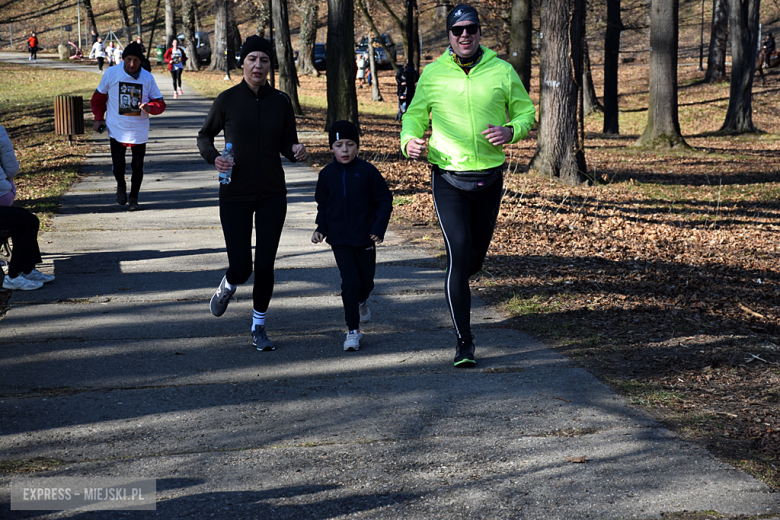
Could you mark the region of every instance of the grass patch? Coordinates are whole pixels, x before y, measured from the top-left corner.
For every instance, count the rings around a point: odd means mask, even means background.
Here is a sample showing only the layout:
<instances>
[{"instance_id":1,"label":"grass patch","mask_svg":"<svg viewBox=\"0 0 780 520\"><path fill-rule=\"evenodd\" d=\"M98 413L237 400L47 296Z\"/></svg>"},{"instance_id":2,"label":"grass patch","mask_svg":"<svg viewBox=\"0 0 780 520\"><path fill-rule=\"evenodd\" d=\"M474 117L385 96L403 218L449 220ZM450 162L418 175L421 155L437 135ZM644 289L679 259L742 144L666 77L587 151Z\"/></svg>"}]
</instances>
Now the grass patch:
<instances>
[{"instance_id":1,"label":"grass patch","mask_svg":"<svg viewBox=\"0 0 780 520\"><path fill-rule=\"evenodd\" d=\"M91 115L86 115L85 135L76 137L70 146L66 136L54 135L54 97L58 95L83 96L85 113L88 114L89 100L99 81L99 76L93 73L55 69L36 68L20 65L0 63L0 122L5 128L11 139L22 169L14 180L17 187L16 204L27 208L41 218L42 228L46 229L52 215L57 209L61 195L78 179L80 166L88 151L87 139L91 136Z\"/></svg>"},{"instance_id":2,"label":"grass patch","mask_svg":"<svg viewBox=\"0 0 780 520\"><path fill-rule=\"evenodd\" d=\"M15 461L13 460L0 462L0 475L10 475L43 471L48 471L60 467L66 463L62 460L44 457L33 458Z\"/></svg>"},{"instance_id":3,"label":"grass patch","mask_svg":"<svg viewBox=\"0 0 780 520\"><path fill-rule=\"evenodd\" d=\"M414 201L412 197L402 196L397 196L393 198L393 206L401 206L405 205L410 204Z\"/></svg>"}]
</instances>

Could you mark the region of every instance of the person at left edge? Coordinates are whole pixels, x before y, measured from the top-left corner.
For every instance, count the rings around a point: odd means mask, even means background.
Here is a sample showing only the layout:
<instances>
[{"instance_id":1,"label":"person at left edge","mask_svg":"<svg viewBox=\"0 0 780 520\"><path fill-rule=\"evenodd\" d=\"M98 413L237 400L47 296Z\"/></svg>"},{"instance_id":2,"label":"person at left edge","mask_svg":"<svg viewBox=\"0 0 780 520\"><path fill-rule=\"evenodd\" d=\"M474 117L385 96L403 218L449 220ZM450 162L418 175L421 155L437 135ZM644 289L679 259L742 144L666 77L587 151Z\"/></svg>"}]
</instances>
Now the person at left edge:
<instances>
[{"instance_id":1,"label":"person at left edge","mask_svg":"<svg viewBox=\"0 0 780 520\"><path fill-rule=\"evenodd\" d=\"M143 166L149 130L149 116L162 114L167 107L151 73L141 68L143 56L140 46L136 43L131 43L124 50L120 66L110 68L104 73L98 86L91 99L91 106L94 117L93 130L98 131L103 124L108 128L114 176L117 182L116 200L119 205L128 205L128 196L125 178L126 158L126 149L130 147L132 154L131 166L132 174L128 210L139 210L138 198L143 178Z\"/></svg>"},{"instance_id":2,"label":"person at left edge","mask_svg":"<svg viewBox=\"0 0 780 520\"><path fill-rule=\"evenodd\" d=\"M254 267L253 310L251 333L253 344L259 351L276 349L265 330L265 318L274 288L274 262L286 214L287 203L285 179L280 154L293 162L306 159L306 147L298 141L292 102L287 95L271 87L267 80L271 65L272 44L259 36L251 36L242 44L240 64L244 72L241 83L222 92L214 102L198 135L197 142L202 157L221 172L227 172L231 163L222 157L214 145L214 137L223 131L226 144L231 142L234 154L231 183L219 185L219 208L229 267L210 302L210 310L215 317L223 315L238 285L245 283L252 274L252 231L254 218L256 239Z\"/></svg>"}]
</instances>

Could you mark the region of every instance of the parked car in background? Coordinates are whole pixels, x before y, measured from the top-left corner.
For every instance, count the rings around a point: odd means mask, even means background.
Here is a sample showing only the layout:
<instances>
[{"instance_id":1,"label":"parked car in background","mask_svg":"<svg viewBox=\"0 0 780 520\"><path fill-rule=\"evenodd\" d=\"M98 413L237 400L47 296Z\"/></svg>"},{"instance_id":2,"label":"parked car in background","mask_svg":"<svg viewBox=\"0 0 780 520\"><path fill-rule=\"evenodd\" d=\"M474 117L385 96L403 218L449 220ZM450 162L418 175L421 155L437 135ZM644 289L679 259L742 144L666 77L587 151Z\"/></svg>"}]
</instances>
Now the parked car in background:
<instances>
[{"instance_id":1,"label":"parked car in background","mask_svg":"<svg viewBox=\"0 0 780 520\"><path fill-rule=\"evenodd\" d=\"M397 62L397 56L396 45L389 34L382 34L381 37L390 52L389 57L384 48L381 47L377 38L373 37L374 49L374 56L377 66L383 68L392 68L392 63ZM356 56L367 52L369 39L367 35L364 35L360 40L356 46Z\"/></svg>"},{"instance_id":2,"label":"parked car in background","mask_svg":"<svg viewBox=\"0 0 780 520\"><path fill-rule=\"evenodd\" d=\"M196 50L200 64L209 65L211 62L212 52L208 33L201 31L195 33L196 43ZM186 44L184 41L184 34L180 33L177 38L186 51Z\"/></svg>"},{"instance_id":3,"label":"parked car in background","mask_svg":"<svg viewBox=\"0 0 780 520\"><path fill-rule=\"evenodd\" d=\"M323 43L315 43L314 48L314 55L313 64L316 70L321 71L326 70L326 45Z\"/></svg>"}]
</instances>

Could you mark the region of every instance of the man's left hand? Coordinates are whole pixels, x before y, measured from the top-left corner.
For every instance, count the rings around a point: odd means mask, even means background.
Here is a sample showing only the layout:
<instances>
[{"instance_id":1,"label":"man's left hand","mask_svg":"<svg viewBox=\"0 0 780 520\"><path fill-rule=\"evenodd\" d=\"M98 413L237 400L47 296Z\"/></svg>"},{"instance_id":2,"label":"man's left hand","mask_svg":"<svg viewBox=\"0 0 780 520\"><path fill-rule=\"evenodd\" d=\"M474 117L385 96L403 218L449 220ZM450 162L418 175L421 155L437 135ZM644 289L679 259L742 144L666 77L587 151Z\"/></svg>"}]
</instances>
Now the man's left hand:
<instances>
[{"instance_id":1,"label":"man's left hand","mask_svg":"<svg viewBox=\"0 0 780 520\"><path fill-rule=\"evenodd\" d=\"M304 144L295 144L292 146L292 150L294 153L294 158L297 160L306 160L307 156L306 148Z\"/></svg>"},{"instance_id":2,"label":"man's left hand","mask_svg":"<svg viewBox=\"0 0 780 520\"><path fill-rule=\"evenodd\" d=\"M487 126L487 130L483 131L482 134L492 145L497 146L510 143L512 139L512 132L510 128L503 126L497 126L489 124Z\"/></svg>"}]
</instances>

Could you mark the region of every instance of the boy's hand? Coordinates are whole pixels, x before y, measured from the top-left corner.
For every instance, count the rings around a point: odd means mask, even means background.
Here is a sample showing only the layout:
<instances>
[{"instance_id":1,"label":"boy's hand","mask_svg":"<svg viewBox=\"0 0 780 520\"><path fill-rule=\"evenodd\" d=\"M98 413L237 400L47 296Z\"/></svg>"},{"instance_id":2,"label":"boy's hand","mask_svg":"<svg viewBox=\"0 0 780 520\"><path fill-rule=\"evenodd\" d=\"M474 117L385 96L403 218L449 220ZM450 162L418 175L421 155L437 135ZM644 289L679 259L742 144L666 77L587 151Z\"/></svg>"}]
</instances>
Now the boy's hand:
<instances>
[{"instance_id":1,"label":"boy's hand","mask_svg":"<svg viewBox=\"0 0 780 520\"><path fill-rule=\"evenodd\" d=\"M321 242L324 240L324 236L322 233L315 231L313 234L311 239L312 243L316 244Z\"/></svg>"},{"instance_id":2,"label":"boy's hand","mask_svg":"<svg viewBox=\"0 0 780 520\"><path fill-rule=\"evenodd\" d=\"M376 235L371 234L370 237L372 241L373 241L377 244L381 244L383 241L384 240Z\"/></svg>"}]
</instances>

